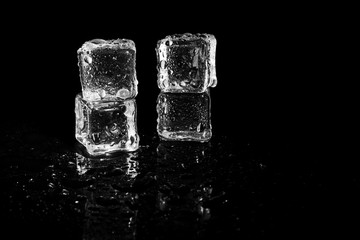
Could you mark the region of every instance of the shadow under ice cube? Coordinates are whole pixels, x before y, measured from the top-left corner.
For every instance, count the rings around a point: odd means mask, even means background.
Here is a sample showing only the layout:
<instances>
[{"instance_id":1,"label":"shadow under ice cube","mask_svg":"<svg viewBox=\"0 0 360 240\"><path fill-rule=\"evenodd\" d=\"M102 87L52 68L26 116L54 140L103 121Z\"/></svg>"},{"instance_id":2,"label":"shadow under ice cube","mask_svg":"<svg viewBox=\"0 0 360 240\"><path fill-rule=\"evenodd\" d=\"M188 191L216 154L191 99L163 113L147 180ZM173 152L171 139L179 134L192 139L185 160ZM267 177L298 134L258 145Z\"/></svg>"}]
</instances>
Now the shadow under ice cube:
<instances>
[{"instance_id":1,"label":"shadow under ice cube","mask_svg":"<svg viewBox=\"0 0 360 240\"><path fill-rule=\"evenodd\" d=\"M158 42L156 50L157 58L158 80L158 87L164 92L179 92L198 93L205 92L208 87L215 87L217 83L215 64L216 38L210 34L194 34L186 33L168 36Z\"/></svg>"},{"instance_id":2,"label":"shadow under ice cube","mask_svg":"<svg viewBox=\"0 0 360 240\"><path fill-rule=\"evenodd\" d=\"M89 101L106 100L121 100L133 98L137 95L137 84L138 84L135 67L136 63L136 51L135 44L132 40L124 39L109 40L95 39L90 41L85 42L77 52L78 54L78 62L83 95L84 99Z\"/></svg>"},{"instance_id":3,"label":"shadow under ice cube","mask_svg":"<svg viewBox=\"0 0 360 240\"><path fill-rule=\"evenodd\" d=\"M76 129L76 139L86 148L90 155L101 155L118 151L134 151L138 149L139 143L139 137L137 133L136 114L136 104L135 99L131 99L123 101L87 101L82 98L81 94L77 94L75 101Z\"/></svg>"},{"instance_id":4,"label":"shadow under ice cube","mask_svg":"<svg viewBox=\"0 0 360 240\"><path fill-rule=\"evenodd\" d=\"M204 142L210 140L212 134L211 127L210 104L210 96L208 91L203 93L160 93L157 100L157 111L158 115L157 124L157 131L160 137L164 140L197 141Z\"/></svg>"}]
</instances>

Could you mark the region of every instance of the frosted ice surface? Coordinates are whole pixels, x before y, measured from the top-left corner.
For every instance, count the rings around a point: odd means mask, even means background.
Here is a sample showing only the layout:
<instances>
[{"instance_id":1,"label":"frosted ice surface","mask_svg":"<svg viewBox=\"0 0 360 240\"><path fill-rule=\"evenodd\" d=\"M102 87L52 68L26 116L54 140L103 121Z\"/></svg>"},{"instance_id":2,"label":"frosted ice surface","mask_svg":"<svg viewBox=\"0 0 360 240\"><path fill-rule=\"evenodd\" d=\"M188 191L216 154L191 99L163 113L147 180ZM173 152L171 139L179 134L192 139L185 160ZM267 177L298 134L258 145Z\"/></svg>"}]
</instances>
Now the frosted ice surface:
<instances>
[{"instance_id":1,"label":"frosted ice surface","mask_svg":"<svg viewBox=\"0 0 360 240\"><path fill-rule=\"evenodd\" d=\"M87 101L82 98L81 94L77 94L75 101L76 131L76 139L85 146L88 152L92 155L101 155L117 151L134 151L138 148L139 142L139 137L137 132L136 113L137 112L135 99L130 99L122 101Z\"/></svg>"},{"instance_id":2,"label":"frosted ice surface","mask_svg":"<svg viewBox=\"0 0 360 240\"><path fill-rule=\"evenodd\" d=\"M182 92L195 93L204 92L209 87L215 87L217 84L216 70L215 66L216 38L210 34L196 34L186 33L184 34L174 34L158 41L156 50L157 58L158 80L158 87L164 92Z\"/></svg>"},{"instance_id":3,"label":"frosted ice surface","mask_svg":"<svg viewBox=\"0 0 360 240\"><path fill-rule=\"evenodd\" d=\"M157 130L160 137L165 140L169 140L198 141L202 142L207 141L211 138L212 134L211 127L210 110L210 96L208 91L201 93L160 93L157 100L157 111L158 115L157 122Z\"/></svg>"},{"instance_id":4,"label":"frosted ice surface","mask_svg":"<svg viewBox=\"0 0 360 240\"><path fill-rule=\"evenodd\" d=\"M106 100L121 100L133 98L137 95L137 84L138 84L136 72L136 51L135 44L132 40L126 39L106 40L98 39L85 42L77 51L78 57L78 64L80 72L80 77L82 88L83 98L89 101Z\"/></svg>"}]
</instances>

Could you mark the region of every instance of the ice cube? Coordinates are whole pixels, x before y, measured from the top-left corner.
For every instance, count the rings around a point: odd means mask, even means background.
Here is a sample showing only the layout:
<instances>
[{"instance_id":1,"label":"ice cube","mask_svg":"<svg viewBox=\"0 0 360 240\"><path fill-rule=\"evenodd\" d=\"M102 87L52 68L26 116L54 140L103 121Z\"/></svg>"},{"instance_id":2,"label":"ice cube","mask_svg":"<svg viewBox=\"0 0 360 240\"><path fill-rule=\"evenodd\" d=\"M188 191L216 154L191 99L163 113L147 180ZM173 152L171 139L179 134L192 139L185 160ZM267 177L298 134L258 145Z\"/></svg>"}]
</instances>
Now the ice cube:
<instances>
[{"instance_id":1,"label":"ice cube","mask_svg":"<svg viewBox=\"0 0 360 240\"><path fill-rule=\"evenodd\" d=\"M86 149L90 155L102 155L118 151L136 151L139 145L139 137L137 132L136 115L136 104L135 99L130 99L122 101L87 101L82 98L81 94L77 94L75 101L76 129L75 137Z\"/></svg>"},{"instance_id":2,"label":"ice cube","mask_svg":"<svg viewBox=\"0 0 360 240\"><path fill-rule=\"evenodd\" d=\"M158 87L164 92L176 92L199 93L204 92L209 87L214 87L217 85L217 81L215 65L216 39L213 34L196 34L186 33L168 36L158 41L156 50L157 58L158 80Z\"/></svg>"},{"instance_id":3,"label":"ice cube","mask_svg":"<svg viewBox=\"0 0 360 240\"><path fill-rule=\"evenodd\" d=\"M160 137L165 140L196 141L204 142L210 140L212 135L210 113L210 98L209 91L202 93L160 93L157 100L157 111L158 115L157 122L157 130Z\"/></svg>"},{"instance_id":4,"label":"ice cube","mask_svg":"<svg viewBox=\"0 0 360 240\"><path fill-rule=\"evenodd\" d=\"M135 66L136 66L136 51L135 44L132 40L126 39L106 40L98 39L85 42L77 51L78 57L78 64L80 72L80 77L82 88L83 98L88 101L107 100L121 100L133 98L137 95L137 84L138 84Z\"/></svg>"}]
</instances>

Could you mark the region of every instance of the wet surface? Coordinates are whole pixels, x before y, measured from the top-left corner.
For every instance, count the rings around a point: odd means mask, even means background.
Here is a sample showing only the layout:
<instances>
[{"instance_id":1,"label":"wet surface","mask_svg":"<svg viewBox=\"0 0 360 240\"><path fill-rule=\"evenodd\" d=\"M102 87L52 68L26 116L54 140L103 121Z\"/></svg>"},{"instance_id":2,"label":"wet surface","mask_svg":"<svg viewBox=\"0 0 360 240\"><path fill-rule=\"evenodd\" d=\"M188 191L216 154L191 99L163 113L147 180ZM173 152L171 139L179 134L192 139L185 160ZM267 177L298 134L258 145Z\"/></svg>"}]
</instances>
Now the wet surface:
<instances>
[{"instance_id":1,"label":"wet surface","mask_svg":"<svg viewBox=\"0 0 360 240\"><path fill-rule=\"evenodd\" d=\"M3 131L2 146L0 154L1 215L4 222L2 231L18 239L24 232L29 236L47 239L215 239L246 237L265 237L322 235L332 214L330 204L327 204L329 186L319 173L321 166L316 161L311 162L298 159L291 142L259 142L252 140L234 141L229 137L215 135L209 143L181 142L161 142L155 133L141 136L141 146L138 151L104 158L92 158L83 153L81 147L74 142L66 142L44 134L31 126L24 125L17 127L15 131Z\"/></svg>"}]
</instances>

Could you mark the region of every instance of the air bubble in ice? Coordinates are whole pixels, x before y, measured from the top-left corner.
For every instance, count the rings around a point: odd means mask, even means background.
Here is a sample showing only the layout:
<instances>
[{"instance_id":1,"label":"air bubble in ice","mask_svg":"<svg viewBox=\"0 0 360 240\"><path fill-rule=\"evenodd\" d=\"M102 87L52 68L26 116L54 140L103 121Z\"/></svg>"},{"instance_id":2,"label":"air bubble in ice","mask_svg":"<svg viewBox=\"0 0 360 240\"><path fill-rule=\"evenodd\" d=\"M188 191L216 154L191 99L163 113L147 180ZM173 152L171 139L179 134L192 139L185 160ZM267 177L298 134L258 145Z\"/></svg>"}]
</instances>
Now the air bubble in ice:
<instances>
[{"instance_id":1,"label":"air bubble in ice","mask_svg":"<svg viewBox=\"0 0 360 240\"><path fill-rule=\"evenodd\" d=\"M130 94L129 90L122 88L124 89L121 89L117 92L116 97L118 97L122 99L126 99L127 98L131 95Z\"/></svg>"},{"instance_id":2,"label":"air bubble in ice","mask_svg":"<svg viewBox=\"0 0 360 240\"><path fill-rule=\"evenodd\" d=\"M84 57L84 62L88 64L91 64L92 62L92 58L90 56L86 55Z\"/></svg>"},{"instance_id":3,"label":"air bubble in ice","mask_svg":"<svg viewBox=\"0 0 360 240\"><path fill-rule=\"evenodd\" d=\"M165 69L166 63L166 61L162 60L160 63L160 67L163 69Z\"/></svg>"},{"instance_id":4,"label":"air bubble in ice","mask_svg":"<svg viewBox=\"0 0 360 240\"><path fill-rule=\"evenodd\" d=\"M102 90L100 90L99 94L100 98L104 98L106 96L106 92L103 88Z\"/></svg>"}]
</instances>

